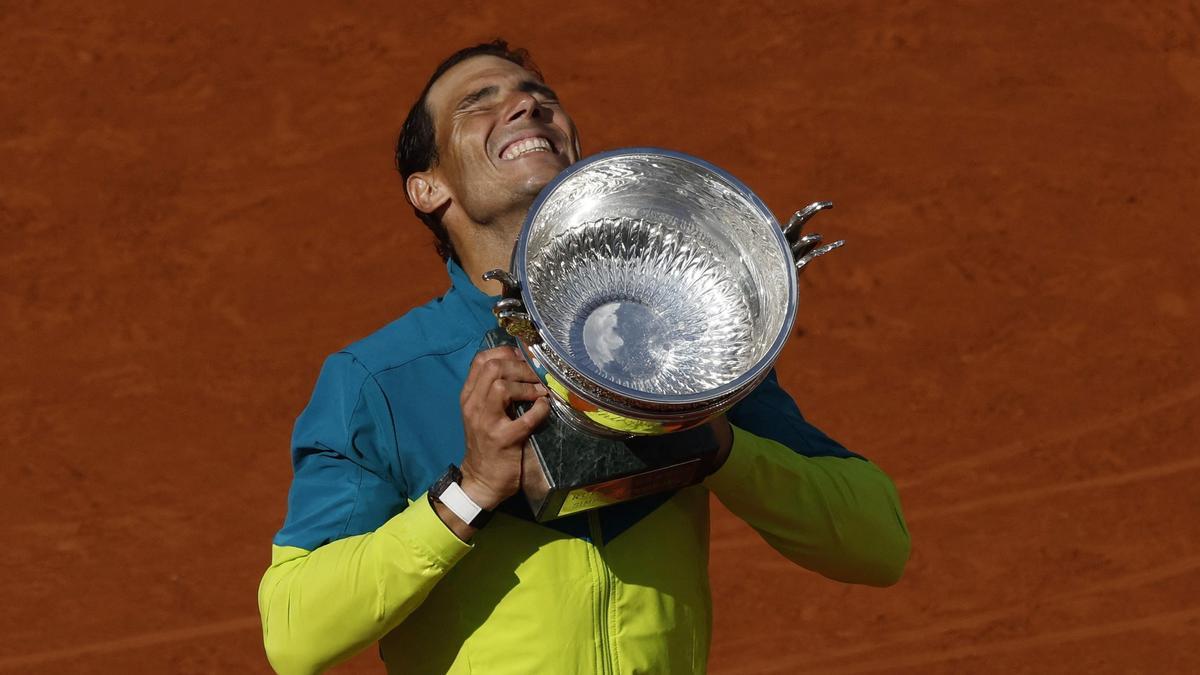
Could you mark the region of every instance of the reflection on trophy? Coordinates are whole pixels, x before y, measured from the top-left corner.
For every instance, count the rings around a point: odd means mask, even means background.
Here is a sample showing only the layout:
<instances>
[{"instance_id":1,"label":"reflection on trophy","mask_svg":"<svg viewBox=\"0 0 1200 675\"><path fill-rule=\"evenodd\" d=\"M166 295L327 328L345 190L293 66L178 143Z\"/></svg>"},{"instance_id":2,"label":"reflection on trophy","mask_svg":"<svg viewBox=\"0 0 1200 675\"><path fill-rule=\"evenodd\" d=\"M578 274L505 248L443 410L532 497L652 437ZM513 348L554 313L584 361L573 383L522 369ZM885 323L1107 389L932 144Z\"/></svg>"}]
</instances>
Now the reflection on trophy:
<instances>
[{"instance_id":1,"label":"reflection on trophy","mask_svg":"<svg viewBox=\"0 0 1200 675\"><path fill-rule=\"evenodd\" d=\"M844 244L843 240L823 245L820 234L800 234L805 221L833 204L819 201L798 212L782 228L764 204L739 180L703 160L665 149L635 148L603 153L574 164L544 189L530 209L515 248L510 271L493 270L484 277L501 281L506 291L494 309L503 332L493 331L489 344L514 341L551 393L552 416L531 439L522 489L539 521L696 483L709 472L715 443L705 423L733 406L764 379L780 353L795 321L798 301L797 273L814 259Z\"/></svg>"}]
</instances>

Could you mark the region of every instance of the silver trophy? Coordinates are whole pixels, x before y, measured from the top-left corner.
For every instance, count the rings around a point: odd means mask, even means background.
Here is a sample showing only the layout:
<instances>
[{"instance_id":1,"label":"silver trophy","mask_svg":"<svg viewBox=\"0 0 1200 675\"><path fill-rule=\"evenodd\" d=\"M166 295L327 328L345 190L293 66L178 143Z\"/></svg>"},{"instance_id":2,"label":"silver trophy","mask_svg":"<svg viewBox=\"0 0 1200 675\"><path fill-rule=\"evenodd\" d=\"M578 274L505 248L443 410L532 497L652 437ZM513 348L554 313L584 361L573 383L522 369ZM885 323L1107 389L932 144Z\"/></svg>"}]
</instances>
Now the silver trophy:
<instances>
[{"instance_id":1,"label":"silver trophy","mask_svg":"<svg viewBox=\"0 0 1200 675\"><path fill-rule=\"evenodd\" d=\"M805 221L833 204L819 201L800 210L782 228L760 199L736 178L706 161L677 152L652 148L631 148L601 153L570 166L542 191L529 212L515 248L510 271L492 270L484 278L500 280L506 289L493 311L551 394L553 429L534 435L533 473L527 475L525 493L539 520L693 483L704 477L712 442L708 434L679 434L696 429L746 396L767 376L792 329L798 305L797 274L814 259L844 244L843 240L823 245L821 235L800 233ZM619 447L632 448L637 462L598 462L595 453L621 454ZM563 469L578 464L594 471Z\"/></svg>"}]
</instances>

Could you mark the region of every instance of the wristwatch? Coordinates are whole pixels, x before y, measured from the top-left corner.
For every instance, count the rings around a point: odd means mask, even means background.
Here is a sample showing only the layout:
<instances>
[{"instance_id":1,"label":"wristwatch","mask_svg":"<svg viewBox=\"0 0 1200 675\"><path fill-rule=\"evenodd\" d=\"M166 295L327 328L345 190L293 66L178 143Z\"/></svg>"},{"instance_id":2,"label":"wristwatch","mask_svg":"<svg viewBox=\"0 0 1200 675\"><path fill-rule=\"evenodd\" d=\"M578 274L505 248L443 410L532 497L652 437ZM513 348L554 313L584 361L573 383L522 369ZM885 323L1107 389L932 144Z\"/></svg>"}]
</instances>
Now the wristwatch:
<instances>
[{"instance_id":1,"label":"wristwatch","mask_svg":"<svg viewBox=\"0 0 1200 675\"><path fill-rule=\"evenodd\" d=\"M472 527L477 529L483 527L491 518L494 512L484 509L474 502L461 487L463 476L461 470L455 464L450 464L447 471L428 489L428 497L432 506L436 502L443 504L462 521Z\"/></svg>"}]
</instances>

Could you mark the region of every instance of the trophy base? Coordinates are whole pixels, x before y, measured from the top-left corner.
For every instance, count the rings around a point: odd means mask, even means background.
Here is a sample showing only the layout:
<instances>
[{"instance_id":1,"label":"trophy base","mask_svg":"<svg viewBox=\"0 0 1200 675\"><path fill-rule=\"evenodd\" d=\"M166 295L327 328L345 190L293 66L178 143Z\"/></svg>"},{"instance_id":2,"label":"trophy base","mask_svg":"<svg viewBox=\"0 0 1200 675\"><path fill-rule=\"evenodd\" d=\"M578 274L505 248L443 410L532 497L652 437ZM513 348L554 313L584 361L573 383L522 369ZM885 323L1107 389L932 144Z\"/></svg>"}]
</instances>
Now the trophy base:
<instances>
[{"instance_id":1,"label":"trophy base","mask_svg":"<svg viewBox=\"0 0 1200 675\"><path fill-rule=\"evenodd\" d=\"M675 433L619 440L592 435L573 426L552 412L545 422L530 438L523 461L522 490L535 521L542 522L699 483L710 471L718 447L715 436L707 425ZM514 339L502 330L491 330L484 340L484 347L515 346Z\"/></svg>"}]
</instances>

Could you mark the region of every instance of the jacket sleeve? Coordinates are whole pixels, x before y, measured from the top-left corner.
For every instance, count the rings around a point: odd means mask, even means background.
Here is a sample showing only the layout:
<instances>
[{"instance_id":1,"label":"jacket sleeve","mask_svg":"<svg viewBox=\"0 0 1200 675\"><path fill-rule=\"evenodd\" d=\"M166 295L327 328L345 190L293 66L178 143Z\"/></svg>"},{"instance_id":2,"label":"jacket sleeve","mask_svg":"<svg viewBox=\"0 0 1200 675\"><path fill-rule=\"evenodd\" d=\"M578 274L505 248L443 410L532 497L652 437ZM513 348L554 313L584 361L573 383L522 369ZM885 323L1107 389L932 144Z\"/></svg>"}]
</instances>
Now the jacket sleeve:
<instances>
[{"instance_id":1,"label":"jacket sleeve","mask_svg":"<svg viewBox=\"0 0 1200 675\"><path fill-rule=\"evenodd\" d=\"M849 452L804 419L791 397L780 388L773 370L763 384L731 410L728 417L734 431L734 444L724 465L706 479L705 484L730 511L750 524L772 547L797 564L837 581L883 586L898 582L910 553L910 540L893 483L881 469L858 455Z\"/></svg>"},{"instance_id":2,"label":"jacket sleeve","mask_svg":"<svg viewBox=\"0 0 1200 675\"><path fill-rule=\"evenodd\" d=\"M270 664L281 674L319 672L349 657L382 637L416 609L435 585L472 547L458 539L442 522L422 495L409 504L399 468L384 458L397 457L387 400L372 376L351 356L342 352L327 359L309 404L297 420L292 443L294 473L287 517L272 546L272 561L260 584L258 598L265 647Z\"/></svg>"}]
</instances>

